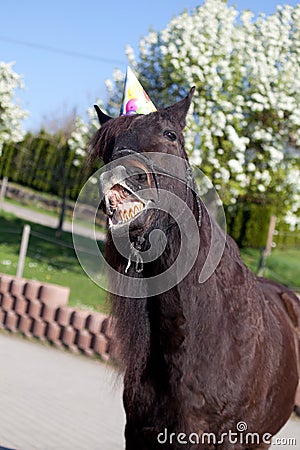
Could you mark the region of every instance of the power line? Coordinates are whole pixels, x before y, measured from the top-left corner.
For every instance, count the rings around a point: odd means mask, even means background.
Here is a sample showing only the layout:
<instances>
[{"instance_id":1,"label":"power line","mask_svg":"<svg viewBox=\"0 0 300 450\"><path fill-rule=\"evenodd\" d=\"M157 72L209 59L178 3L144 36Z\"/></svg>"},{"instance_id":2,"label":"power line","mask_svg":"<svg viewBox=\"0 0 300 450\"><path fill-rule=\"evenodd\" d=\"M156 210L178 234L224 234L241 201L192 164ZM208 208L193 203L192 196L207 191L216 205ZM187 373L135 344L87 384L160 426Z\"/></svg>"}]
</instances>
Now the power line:
<instances>
[{"instance_id":1,"label":"power line","mask_svg":"<svg viewBox=\"0 0 300 450\"><path fill-rule=\"evenodd\" d=\"M110 64L123 64L121 65L127 64L127 62L116 59L107 58L99 56L91 55L83 53L70 50L62 49L46 45L19 40L12 38L4 36L0 36L0 40L4 42L8 42L13 44L25 46L37 49L54 53L61 54L73 57L82 58L105 63Z\"/></svg>"}]
</instances>

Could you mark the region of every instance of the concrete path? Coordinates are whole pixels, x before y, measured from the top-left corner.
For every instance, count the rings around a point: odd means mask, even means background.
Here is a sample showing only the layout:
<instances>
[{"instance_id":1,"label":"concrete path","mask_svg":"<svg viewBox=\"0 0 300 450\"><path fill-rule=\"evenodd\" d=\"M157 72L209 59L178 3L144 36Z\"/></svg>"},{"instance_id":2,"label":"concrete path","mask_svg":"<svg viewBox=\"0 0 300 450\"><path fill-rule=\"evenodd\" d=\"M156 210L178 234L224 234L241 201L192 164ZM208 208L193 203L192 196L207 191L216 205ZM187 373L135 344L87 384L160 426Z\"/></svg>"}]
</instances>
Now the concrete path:
<instances>
[{"instance_id":1,"label":"concrete path","mask_svg":"<svg viewBox=\"0 0 300 450\"><path fill-rule=\"evenodd\" d=\"M20 450L119 450L124 449L123 437L124 419L121 397L122 385L116 379L116 374L110 367L82 356L76 356L64 351L26 340L16 335L8 335L1 332L0 337L0 446Z\"/></svg>"},{"instance_id":2,"label":"concrete path","mask_svg":"<svg viewBox=\"0 0 300 450\"><path fill-rule=\"evenodd\" d=\"M300 450L300 419L297 418L293 416L287 423L273 439L273 445L271 446L271 450ZM275 440L277 439L279 440L277 445L275 445Z\"/></svg>"},{"instance_id":3,"label":"concrete path","mask_svg":"<svg viewBox=\"0 0 300 450\"><path fill-rule=\"evenodd\" d=\"M2 201L0 204L0 209L13 214L20 218L46 226L56 229L58 226L59 219L50 215L40 212L35 211L28 208L13 204L8 202ZM86 227L76 224L76 233L85 237L94 238L94 231ZM65 219L63 226L64 231L72 232L72 223L66 220ZM104 241L106 237L105 233L97 232L96 235L97 239Z\"/></svg>"},{"instance_id":4,"label":"concrete path","mask_svg":"<svg viewBox=\"0 0 300 450\"><path fill-rule=\"evenodd\" d=\"M121 398L122 382L117 380L116 373L108 366L82 356L78 356L37 343L26 340L18 336L0 332L0 339L0 448L19 450L124 450L123 430L125 421ZM271 450L300 450L300 420L292 418L280 434L280 438L296 438L296 445L283 445L273 446Z\"/></svg>"}]
</instances>

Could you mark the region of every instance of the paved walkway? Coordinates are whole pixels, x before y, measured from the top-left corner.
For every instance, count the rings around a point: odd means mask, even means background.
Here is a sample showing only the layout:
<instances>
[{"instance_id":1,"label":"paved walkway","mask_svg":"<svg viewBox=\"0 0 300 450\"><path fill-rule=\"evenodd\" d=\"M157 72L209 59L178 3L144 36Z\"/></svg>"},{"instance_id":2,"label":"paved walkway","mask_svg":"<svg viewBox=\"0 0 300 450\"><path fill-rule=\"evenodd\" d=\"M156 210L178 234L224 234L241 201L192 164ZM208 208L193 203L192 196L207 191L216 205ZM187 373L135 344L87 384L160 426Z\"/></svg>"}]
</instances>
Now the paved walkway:
<instances>
[{"instance_id":1,"label":"paved walkway","mask_svg":"<svg viewBox=\"0 0 300 450\"><path fill-rule=\"evenodd\" d=\"M58 226L59 219L50 215L46 214L42 212L35 211L28 208L13 204L8 202L2 201L0 204L0 209L13 214L20 218L46 226L56 229ZM76 233L83 236L87 237L94 238L94 231L86 227L80 225L76 223ZM72 232L72 223L66 220L65 219L63 226L64 231ZM98 240L105 241L106 237L105 233L97 232L96 235Z\"/></svg>"},{"instance_id":2,"label":"paved walkway","mask_svg":"<svg viewBox=\"0 0 300 450\"><path fill-rule=\"evenodd\" d=\"M122 384L116 377L116 373L108 366L82 356L78 356L13 335L0 332L0 339L0 448L7 448L17 450L120 450L124 449L123 433L125 421L121 398ZM300 450L300 420L292 418L280 433L280 437L297 439L296 445L273 446L271 450Z\"/></svg>"},{"instance_id":3,"label":"paved walkway","mask_svg":"<svg viewBox=\"0 0 300 450\"><path fill-rule=\"evenodd\" d=\"M121 397L121 382L117 382L115 371L102 363L94 361L82 356L77 356L37 343L28 341L16 335L8 335L1 332L0 337L0 446L20 450L124 450L123 438L124 418Z\"/></svg>"}]
</instances>

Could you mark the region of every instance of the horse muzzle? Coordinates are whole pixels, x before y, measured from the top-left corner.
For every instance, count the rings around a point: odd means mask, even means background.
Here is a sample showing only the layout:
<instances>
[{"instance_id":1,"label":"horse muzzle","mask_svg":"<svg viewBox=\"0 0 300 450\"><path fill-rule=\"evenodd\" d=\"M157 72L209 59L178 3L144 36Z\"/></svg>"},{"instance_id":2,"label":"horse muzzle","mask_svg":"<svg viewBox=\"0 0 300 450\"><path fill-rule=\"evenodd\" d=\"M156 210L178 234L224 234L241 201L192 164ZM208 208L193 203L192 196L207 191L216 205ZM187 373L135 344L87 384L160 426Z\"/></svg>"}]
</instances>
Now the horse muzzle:
<instances>
[{"instance_id":1,"label":"horse muzzle","mask_svg":"<svg viewBox=\"0 0 300 450\"><path fill-rule=\"evenodd\" d=\"M141 217L153 201L153 194L150 183L151 177L146 168L140 165L133 165L126 167L122 165L117 166L112 169L102 173L100 177L100 185L101 207L109 219L109 227L114 229L130 223Z\"/></svg>"}]
</instances>

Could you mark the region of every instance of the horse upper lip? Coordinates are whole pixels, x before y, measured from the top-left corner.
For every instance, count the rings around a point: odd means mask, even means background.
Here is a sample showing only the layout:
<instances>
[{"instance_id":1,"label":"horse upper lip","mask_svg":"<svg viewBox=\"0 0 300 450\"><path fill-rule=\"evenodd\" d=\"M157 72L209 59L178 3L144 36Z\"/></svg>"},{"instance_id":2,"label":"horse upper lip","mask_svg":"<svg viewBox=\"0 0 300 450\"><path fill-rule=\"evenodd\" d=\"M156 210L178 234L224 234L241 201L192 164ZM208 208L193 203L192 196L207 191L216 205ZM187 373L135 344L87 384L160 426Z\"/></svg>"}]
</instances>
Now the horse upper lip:
<instances>
[{"instance_id":1,"label":"horse upper lip","mask_svg":"<svg viewBox=\"0 0 300 450\"><path fill-rule=\"evenodd\" d=\"M107 196L105 196L105 211L106 215L110 217L113 216L114 212L114 210L110 203L110 202Z\"/></svg>"}]
</instances>

